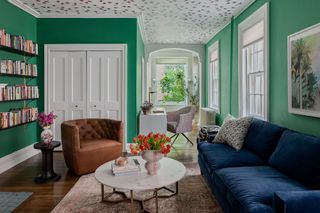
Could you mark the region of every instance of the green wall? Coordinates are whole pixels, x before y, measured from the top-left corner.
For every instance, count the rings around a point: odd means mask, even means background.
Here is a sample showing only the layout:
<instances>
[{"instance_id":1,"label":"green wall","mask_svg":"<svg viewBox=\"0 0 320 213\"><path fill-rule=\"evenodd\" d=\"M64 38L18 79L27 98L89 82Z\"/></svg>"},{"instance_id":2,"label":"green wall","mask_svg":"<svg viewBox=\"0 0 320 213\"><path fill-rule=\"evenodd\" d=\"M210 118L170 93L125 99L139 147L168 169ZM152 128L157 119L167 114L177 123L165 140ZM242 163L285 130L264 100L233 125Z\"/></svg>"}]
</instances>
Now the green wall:
<instances>
[{"instance_id":1,"label":"green wall","mask_svg":"<svg viewBox=\"0 0 320 213\"><path fill-rule=\"evenodd\" d=\"M127 86L128 84L127 93L127 129L128 131L127 138L130 142L137 132L137 100L136 95L137 80L136 82L137 74L137 23L136 19L112 19L108 18L104 19L66 19L63 18L59 19L38 19L38 36L39 52L41 56L39 59L39 69L44 70L44 44L52 44L93 43L123 43L127 44ZM40 90L43 90L44 79L43 72L39 77L41 79ZM43 109L43 100L41 104L41 109ZM42 101L44 96L42 92Z\"/></svg>"},{"instance_id":2,"label":"green wall","mask_svg":"<svg viewBox=\"0 0 320 213\"><path fill-rule=\"evenodd\" d=\"M228 112L238 117L238 47L237 49L238 41L238 24L259 8L266 2L269 2L269 56L269 120L274 123L285 126L292 129L310 134L320 136L320 119L318 118L296 115L288 113L287 67L287 37L292 34L303 29L311 26L320 22L320 15L319 11L320 5L320 0L310 0L306 1L296 0L257 0L239 16L234 19L232 31L233 32L231 37L231 23L210 40L206 46L206 51L211 43L217 40L220 40L221 80L221 115L218 116L218 121L221 121ZM232 72L230 72L230 66L228 66L231 56L231 39L233 48L232 55Z\"/></svg>"},{"instance_id":3,"label":"green wall","mask_svg":"<svg viewBox=\"0 0 320 213\"><path fill-rule=\"evenodd\" d=\"M144 50L144 43L141 36L139 25L137 25L137 59L136 64L137 68L136 83L137 81L136 99L136 104L137 104L136 108L137 112L137 116L138 116L140 109L140 108L142 101L142 62L142 58L144 58L145 51Z\"/></svg>"},{"instance_id":4,"label":"green wall","mask_svg":"<svg viewBox=\"0 0 320 213\"><path fill-rule=\"evenodd\" d=\"M11 34L15 34L24 36L28 39L32 39L33 41L37 41L37 20L32 16L24 12L6 1L1 1L0 6L0 28L5 30ZM38 133L36 123L32 123L24 126L17 127L10 129L0 131L0 158L27 146L32 144L37 141L37 137ZM15 77L6 77L0 76L0 83L7 83L11 85L19 84L23 84L23 78ZM7 111L11 108L19 108L23 106L23 101L19 102L12 102L0 103L0 111ZM2 59L23 60L23 56L16 54L6 52L0 50L0 60ZM27 83L33 85L37 85L37 78ZM30 106L37 106L37 101L33 101L28 104ZM29 59L29 63L36 63L37 59L34 58L30 60Z\"/></svg>"}]
</instances>

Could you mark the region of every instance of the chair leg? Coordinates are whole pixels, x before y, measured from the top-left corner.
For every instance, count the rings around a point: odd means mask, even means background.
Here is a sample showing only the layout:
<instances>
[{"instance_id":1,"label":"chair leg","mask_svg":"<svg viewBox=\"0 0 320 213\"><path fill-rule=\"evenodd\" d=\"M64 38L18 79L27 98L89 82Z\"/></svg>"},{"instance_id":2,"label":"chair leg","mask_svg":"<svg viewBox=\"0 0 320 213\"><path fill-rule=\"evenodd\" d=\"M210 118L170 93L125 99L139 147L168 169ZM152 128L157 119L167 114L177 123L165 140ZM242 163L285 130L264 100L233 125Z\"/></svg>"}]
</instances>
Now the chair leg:
<instances>
[{"instance_id":1,"label":"chair leg","mask_svg":"<svg viewBox=\"0 0 320 213\"><path fill-rule=\"evenodd\" d=\"M192 141L183 133L181 133L187 140L189 142L193 145L192 146L194 145Z\"/></svg>"},{"instance_id":2,"label":"chair leg","mask_svg":"<svg viewBox=\"0 0 320 213\"><path fill-rule=\"evenodd\" d=\"M180 134L181 133L177 133L173 136L177 135L176 136L172 143L171 144L172 147L173 145ZM173 138L172 136L171 138Z\"/></svg>"},{"instance_id":3,"label":"chair leg","mask_svg":"<svg viewBox=\"0 0 320 213\"><path fill-rule=\"evenodd\" d=\"M176 133L170 137L171 139L177 135L177 133Z\"/></svg>"}]
</instances>

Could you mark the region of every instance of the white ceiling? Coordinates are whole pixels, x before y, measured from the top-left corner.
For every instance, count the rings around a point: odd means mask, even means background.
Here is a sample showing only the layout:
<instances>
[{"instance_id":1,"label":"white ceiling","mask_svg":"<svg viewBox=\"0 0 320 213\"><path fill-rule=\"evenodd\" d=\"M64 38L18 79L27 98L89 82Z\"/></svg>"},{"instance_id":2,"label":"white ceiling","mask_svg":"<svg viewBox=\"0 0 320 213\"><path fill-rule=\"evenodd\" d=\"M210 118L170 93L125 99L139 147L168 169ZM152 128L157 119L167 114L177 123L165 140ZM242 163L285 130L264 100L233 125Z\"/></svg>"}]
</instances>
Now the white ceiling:
<instances>
[{"instance_id":1,"label":"white ceiling","mask_svg":"<svg viewBox=\"0 0 320 213\"><path fill-rule=\"evenodd\" d=\"M140 23L142 26L146 43L175 43L194 44L205 43L219 30L228 23L233 15L237 15L255 0L14 0L15 2L19 1L28 7L34 10L42 17L87 17L97 17L101 16L120 17L140 17Z\"/></svg>"}]
</instances>

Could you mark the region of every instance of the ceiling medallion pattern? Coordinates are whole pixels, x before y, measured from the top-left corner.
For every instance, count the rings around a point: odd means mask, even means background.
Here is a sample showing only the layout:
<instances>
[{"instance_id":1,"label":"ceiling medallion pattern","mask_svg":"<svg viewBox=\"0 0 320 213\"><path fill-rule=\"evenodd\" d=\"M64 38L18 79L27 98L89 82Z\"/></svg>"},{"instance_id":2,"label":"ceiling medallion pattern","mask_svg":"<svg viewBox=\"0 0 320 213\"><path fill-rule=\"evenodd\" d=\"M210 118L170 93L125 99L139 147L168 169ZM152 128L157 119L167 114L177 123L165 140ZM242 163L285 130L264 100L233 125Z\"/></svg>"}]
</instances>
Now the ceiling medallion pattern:
<instances>
[{"instance_id":1,"label":"ceiling medallion pattern","mask_svg":"<svg viewBox=\"0 0 320 213\"><path fill-rule=\"evenodd\" d=\"M142 14L146 43L177 43L194 44L205 43L223 26L230 20L232 16L238 13L255 0L66 0L21 0L21 2L34 9L42 15L74 15L104 15L127 16L134 15L138 16Z\"/></svg>"}]
</instances>

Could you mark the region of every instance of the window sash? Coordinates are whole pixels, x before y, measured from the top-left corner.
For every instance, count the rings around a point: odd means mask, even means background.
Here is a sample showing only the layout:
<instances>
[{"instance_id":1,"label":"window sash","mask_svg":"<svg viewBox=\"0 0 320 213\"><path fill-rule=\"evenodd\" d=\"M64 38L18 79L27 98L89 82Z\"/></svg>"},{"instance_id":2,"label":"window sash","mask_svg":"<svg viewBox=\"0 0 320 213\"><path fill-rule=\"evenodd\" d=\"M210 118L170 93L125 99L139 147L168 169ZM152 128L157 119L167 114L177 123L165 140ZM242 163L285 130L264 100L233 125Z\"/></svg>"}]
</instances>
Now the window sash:
<instances>
[{"instance_id":1,"label":"window sash","mask_svg":"<svg viewBox=\"0 0 320 213\"><path fill-rule=\"evenodd\" d=\"M265 86L264 57L264 40L260 39L244 47L242 51L243 70L242 74L243 74L242 80L243 78L243 115L249 115L257 117L264 118L265 112Z\"/></svg>"},{"instance_id":2,"label":"window sash","mask_svg":"<svg viewBox=\"0 0 320 213\"><path fill-rule=\"evenodd\" d=\"M217 59L209 62L209 107L216 109L219 109L219 66L218 59Z\"/></svg>"}]
</instances>

